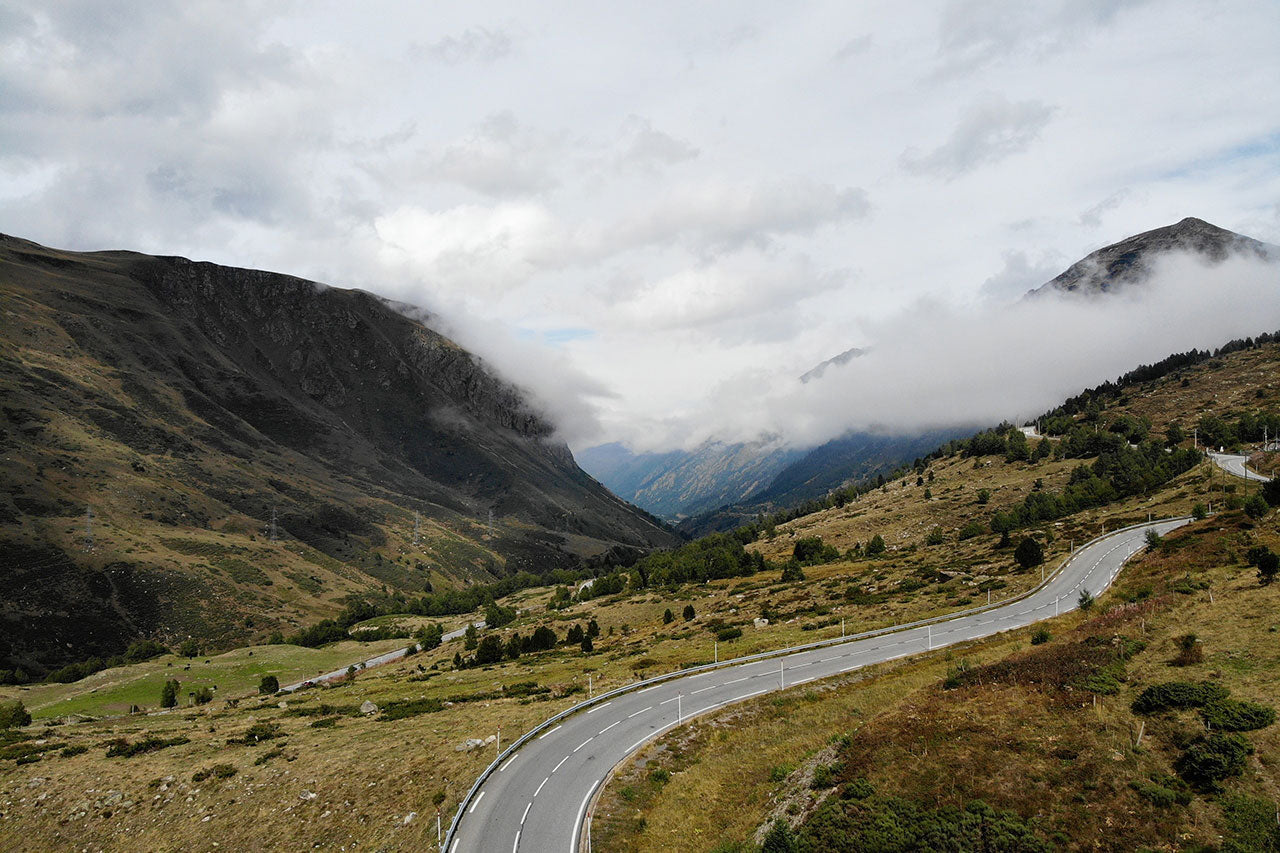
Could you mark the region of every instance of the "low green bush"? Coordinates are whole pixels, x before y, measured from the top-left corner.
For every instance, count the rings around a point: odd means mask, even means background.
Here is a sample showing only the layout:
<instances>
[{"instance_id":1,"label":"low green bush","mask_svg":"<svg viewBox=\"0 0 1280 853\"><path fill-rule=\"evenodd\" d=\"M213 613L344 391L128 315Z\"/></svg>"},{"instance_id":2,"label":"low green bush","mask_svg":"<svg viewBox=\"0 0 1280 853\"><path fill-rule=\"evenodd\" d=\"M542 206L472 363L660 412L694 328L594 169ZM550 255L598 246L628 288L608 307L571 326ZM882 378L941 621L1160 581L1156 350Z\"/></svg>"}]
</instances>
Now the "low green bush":
<instances>
[{"instance_id":1,"label":"low green bush","mask_svg":"<svg viewBox=\"0 0 1280 853\"><path fill-rule=\"evenodd\" d=\"M1146 688L1133 702L1132 709L1135 713L1146 714L1175 709L1197 708L1227 698L1228 689L1205 681L1197 684L1185 682L1166 682Z\"/></svg>"}]
</instances>

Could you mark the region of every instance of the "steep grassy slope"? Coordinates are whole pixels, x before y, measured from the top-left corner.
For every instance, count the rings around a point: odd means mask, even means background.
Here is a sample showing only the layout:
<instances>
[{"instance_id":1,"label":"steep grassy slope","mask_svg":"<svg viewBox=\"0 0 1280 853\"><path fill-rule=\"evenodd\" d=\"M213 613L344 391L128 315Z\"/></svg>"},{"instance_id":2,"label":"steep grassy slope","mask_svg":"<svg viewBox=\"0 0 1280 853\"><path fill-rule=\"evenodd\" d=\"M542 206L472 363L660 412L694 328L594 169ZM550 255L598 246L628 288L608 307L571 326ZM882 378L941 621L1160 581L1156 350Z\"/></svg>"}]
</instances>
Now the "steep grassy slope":
<instances>
[{"instance_id":1,"label":"steep grassy slope","mask_svg":"<svg viewBox=\"0 0 1280 853\"><path fill-rule=\"evenodd\" d=\"M128 639L144 634L172 641L190 634L225 644L333 612L344 595L374 589L408 592L493 579L522 569L541 574L618 545L644 548L673 543L675 538L582 473L543 417L471 355L404 312L367 293L334 289L282 275L121 252L84 254L56 251L8 237L0 239L0 286L4 307L0 340L0 483L0 616L4 621L0 669L21 665L31 670L121 650Z\"/></svg>"}]
</instances>

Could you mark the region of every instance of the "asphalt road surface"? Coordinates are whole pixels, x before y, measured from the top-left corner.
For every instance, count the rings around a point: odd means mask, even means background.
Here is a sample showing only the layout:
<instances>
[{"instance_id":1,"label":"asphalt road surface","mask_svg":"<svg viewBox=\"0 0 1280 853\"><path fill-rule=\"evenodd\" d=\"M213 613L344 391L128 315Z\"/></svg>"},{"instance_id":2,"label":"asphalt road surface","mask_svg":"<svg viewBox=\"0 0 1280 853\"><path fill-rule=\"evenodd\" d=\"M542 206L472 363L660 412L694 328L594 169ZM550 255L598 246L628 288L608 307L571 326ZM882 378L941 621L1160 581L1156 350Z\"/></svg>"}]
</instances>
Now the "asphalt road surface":
<instances>
[{"instance_id":1,"label":"asphalt road surface","mask_svg":"<svg viewBox=\"0 0 1280 853\"><path fill-rule=\"evenodd\" d=\"M349 666L281 687L282 692L293 692L299 689L305 684L316 684L329 681L347 675ZM404 648L399 648L354 664L359 670L375 666L405 657L408 645ZM442 642L451 640L464 635L467 625L463 627L443 634ZM485 627L485 622L481 620L472 623L479 629ZM420 650L420 646L414 642L415 647Z\"/></svg>"},{"instance_id":2,"label":"asphalt road surface","mask_svg":"<svg viewBox=\"0 0 1280 853\"><path fill-rule=\"evenodd\" d=\"M502 760L458 816L450 853L546 853L577 853L590 800L613 766L650 740L696 715L763 694L887 661L1015 629L1075 608L1082 587L1096 595L1109 586L1127 559L1144 548L1147 529L1153 528L1163 534L1188 522L1184 519L1157 522L1112 534L1082 548L1046 586L1024 599L929 625L688 675L622 694L567 718Z\"/></svg>"},{"instance_id":3,"label":"asphalt road surface","mask_svg":"<svg viewBox=\"0 0 1280 853\"><path fill-rule=\"evenodd\" d=\"M1246 468L1247 456L1216 453L1209 453L1215 465L1230 473L1243 479L1261 482L1267 482L1270 478Z\"/></svg>"}]
</instances>

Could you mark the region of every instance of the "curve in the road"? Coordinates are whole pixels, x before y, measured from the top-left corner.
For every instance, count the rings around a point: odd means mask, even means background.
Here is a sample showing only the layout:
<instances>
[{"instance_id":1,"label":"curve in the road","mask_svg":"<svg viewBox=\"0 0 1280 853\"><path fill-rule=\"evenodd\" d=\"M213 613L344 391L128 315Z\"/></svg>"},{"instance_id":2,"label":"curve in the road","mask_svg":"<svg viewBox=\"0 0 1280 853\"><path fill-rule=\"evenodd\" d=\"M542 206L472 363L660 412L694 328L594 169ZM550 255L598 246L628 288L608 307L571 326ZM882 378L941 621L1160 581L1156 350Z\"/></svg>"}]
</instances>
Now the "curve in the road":
<instances>
[{"instance_id":1,"label":"curve in the road","mask_svg":"<svg viewBox=\"0 0 1280 853\"><path fill-rule=\"evenodd\" d=\"M1240 478L1257 482L1268 482L1271 478L1247 468L1248 456L1220 453L1214 453L1210 452L1210 456L1215 465L1233 475Z\"/></svg>"},{"instance_id":2,"label":"curve in the road","mask_svg":"<svg viewBox=\"0 0 1280 853\"><path fill-rule=\"evenodd\" d=\"M1097 595L1110 585L1127 559L1145 547L1147 529L1165 533L1188 522L1182 518L1137 525L1102 537L1077 550L1049 580L1027 595L980 610L789 652L735 662L681 676L643 682L607 694L552 718L511 746L485 772L460 805L445 842L450 853L462 851L556 851L578 853L582 823L594 794L613 767L651 740L691 718L769 692L852 671L859 668L1015 629L1075 608L1082 587Z\"/></svg>"}]
</instances>

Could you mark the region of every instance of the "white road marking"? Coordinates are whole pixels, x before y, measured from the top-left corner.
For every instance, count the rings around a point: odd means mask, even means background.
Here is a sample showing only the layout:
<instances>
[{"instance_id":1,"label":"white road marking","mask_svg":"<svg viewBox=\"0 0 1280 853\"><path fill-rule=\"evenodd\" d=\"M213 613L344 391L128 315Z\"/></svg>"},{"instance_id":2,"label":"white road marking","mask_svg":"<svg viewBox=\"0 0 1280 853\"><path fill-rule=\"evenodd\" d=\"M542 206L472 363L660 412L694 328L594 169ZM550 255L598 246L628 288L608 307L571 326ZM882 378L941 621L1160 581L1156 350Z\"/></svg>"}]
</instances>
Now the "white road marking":
<instances>
[{"instance_id":1,"label":"white road marking","mask_svg":"<svg viewBox=\"0 0 1280 853\"><path fill-rule=\"evenodd\" d=\"M498 772L502 772L515 761L518 756L518 753L514 754L500 767Z\"/></svg>"},{"instance_id":2,"label":"white road marking","mask_svg":"<svg viewBox=\"0 0 1280 853\"><path fill-rule=\"evenodd\" d=\"M559 725L542 735L539 739L544 739L560 729L562 726Z\"/></svg>"},{"instance_id":3,"label":"white road marking","mask_svg":"<svg viewBox=\"0 0 1280 853\"><path fill-rule=\"evenodd\" d=\"M573 753L575 753L584 747L594 739L594 736L590 737L573 750Z\"/></svg>"},{"instance_id":4,"label":"white road marking","mask_svg":"<svg viewBox=\"0 0 1280 853\"><path fill-rule=\"evenodd\" d=\"M578 847L579 835L581 828L583 816L589 801L596 789L600 784L601 780L597 779L587 794L579 808L575 821L575 829L573 835L573 842L570 848L570 853L576 853Z\"/></svg>"},{"instance_id":5,"label":"white road marking","mask_svg":"<svg viewBox=\"0 0 1280 853\"><path fill-rule=\"evenodd\" d=\"M482 790L476 797L468 811L469 814L474 812L476 808L486 792Z\"/></svg>"},{"instance_id":6,"label":"white road marking","mask_svg":"<svg viewBox=\"0 0 1280 853\"><path fill-rule=\"evenodd\" d=\"M602 735L610 729L622 722L621 720L618 720L601 730L598 734Z\"/></svg>"},{"instance_id":7,"label":"white road marking","mask_svg":"<svg viewBox=\"0 0 1280 853\"><path fill-rule=\"evenodd\" d=\"M519 841L521 832L518 830L516 834L512 849L514 853L518 850Z\"/></svg>"},{"instance_id":8,"label":"white road marking","mask_svg":"<svg viewBox=\"0 0 1280 853\"><path fill-rule=\"evenodd\" d=\"M521 826L523 826L530 810L532 805L532 800L527 805L521 819Z\"/></svg>"},{"instance_id":9,"label":"white road marking","mask_svg":"<svg viewBox=\"0 0 1280 853\"><path fill-rule=\"evenodd\" d=\"M663 701L659 703L659 705L666 704L667 704L676 700L681 697L673 697L671 698Z\"/></svg>"},{"instance_id":10,"label":"white road marking","mask_svg":"<svg viewBox=\"0 0 1280 853\"><path fill-rule=\"evenodd\" d=\"M553 774L558 771L563 764L567 761L570 756L566 754L554 768L552 772Z\"/></svg>"},{"instance_id":11,"label":"white road marking","mask_svg":"<svg viewBox=\"0 0 1280 853\"><path fill-rule=\"evenodd\" d=\"M628 715L627 719L629 719L650 710L652 710L653 706L649 706L641 710Z\"/></svg>"},{"instance_id":12,"label":"white road marking","mask_svg":"<svg viewBox=\"0 0 1280 853\"><path fill-rule=\"evenodd\" d=\"M637 694L647 692L658 688L664 685L660 684L656 684L638 691L637 690Z\"/></svg>"},{"instance_id":13,"label":"white road marking","mask_svg":"<svg viewBox=\"0 0 1280 853\"><path fill-rule=\"evenodd\" d=\"M590 714L595 712L602 709L612 704L612 701L609 701L597 706L590 709L585 713Z\"/></svg>"},{"instance_id":14,"label":"white road marking","mask_svg":"<svg viewBox=\"0 0 1280 853\"><path fill-rule=\"evenodd\" d=\"M543 782L542 782L535 791L534 795L535 799L537 795L538 795L549 779L549 775L548 777L544 778Z\"/></svg>"},{"instance_id":15,"label":"white road marking","mask_svg":"<svg viewBox=\"0 0 1280 853\"><path fill-rule=\"evenodd\" d=\"M730 681L724 683L724 687L732 684L739 683L744 681L749 680L750 676L744 676L744 677Z\"/></svg>"},{"instance_id":16,"label":"white road marking","mask_svg":"<svg viewBox=\"0 0 1280 853\"><path fill-rule=\"evenodd\" d=\"M699 689L700 690L691 691L691 695L697 694L703 692L714 689L723 685L711 685L707 687Z\"/></svg>"}]
</instances>

